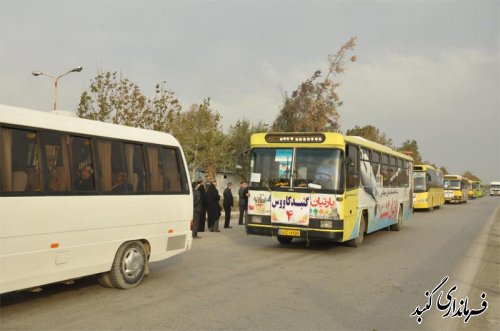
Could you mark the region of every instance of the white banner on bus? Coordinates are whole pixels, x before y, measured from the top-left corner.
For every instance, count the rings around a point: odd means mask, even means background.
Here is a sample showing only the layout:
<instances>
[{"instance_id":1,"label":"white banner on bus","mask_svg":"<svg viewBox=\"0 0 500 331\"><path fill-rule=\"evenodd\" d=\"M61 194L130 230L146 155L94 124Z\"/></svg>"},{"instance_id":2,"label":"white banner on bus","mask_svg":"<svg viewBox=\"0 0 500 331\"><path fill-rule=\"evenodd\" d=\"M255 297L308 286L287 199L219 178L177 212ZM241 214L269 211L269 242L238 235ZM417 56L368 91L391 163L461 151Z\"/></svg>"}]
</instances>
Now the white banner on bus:
<instances>
[{"instance_id":1,"label":"white banner on bus","mask_svg":"<svg viewBox=\"0 0 500 331\"><path fill-rule=\"evenodd\" d=\"M308 225L309 221L310 194L290 192L272 192L271 199L271 223L281 223L299 225Z\"/></svg>"},{"instance_id":2,"label":"white banner on bus","mask_svg":"<svg viewBox=\"0 0 500 331\"><path fill-rule=\"evenodd\" d=\"M248 204L248 213L251 215L271 215L271 193L267 191L249 191Z\"/></svg>"},{"instance_id":3,"label":"white banner on bus","mask_svg":"<svg viewBox=\"0 0 500 331\"><path fill-rule=\"evenodd\" d=\"M312 218L325 219L339 219L341 210L340 208L341 204L337 202L337 195L331 194L311 194L310 207L310 212L309 216Z\"/></svg>"}]
</instances>

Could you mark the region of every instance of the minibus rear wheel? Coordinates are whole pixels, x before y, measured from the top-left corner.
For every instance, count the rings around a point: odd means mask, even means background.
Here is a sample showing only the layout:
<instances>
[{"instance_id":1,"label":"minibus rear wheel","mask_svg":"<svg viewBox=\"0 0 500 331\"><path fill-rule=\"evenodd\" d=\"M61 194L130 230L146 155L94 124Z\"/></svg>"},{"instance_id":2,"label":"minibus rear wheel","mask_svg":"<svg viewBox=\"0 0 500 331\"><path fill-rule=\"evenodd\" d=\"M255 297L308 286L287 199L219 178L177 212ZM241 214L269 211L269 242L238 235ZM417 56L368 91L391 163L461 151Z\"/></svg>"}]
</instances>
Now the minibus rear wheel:
<instances>
[{"instance_id":1,"label":"minibus rear wheel","mask_svg":"<svg viewBox=\"0 0 500 331\"><path fill-rule=\"evenodd\" d=\"M136 287L142 280L144 276L146 268L147 260L143 244L139 241L125 242L118 250L111 269L109 272L109 278L113 287L121 289L128 289Z\"/></svg>"}]
</instances>

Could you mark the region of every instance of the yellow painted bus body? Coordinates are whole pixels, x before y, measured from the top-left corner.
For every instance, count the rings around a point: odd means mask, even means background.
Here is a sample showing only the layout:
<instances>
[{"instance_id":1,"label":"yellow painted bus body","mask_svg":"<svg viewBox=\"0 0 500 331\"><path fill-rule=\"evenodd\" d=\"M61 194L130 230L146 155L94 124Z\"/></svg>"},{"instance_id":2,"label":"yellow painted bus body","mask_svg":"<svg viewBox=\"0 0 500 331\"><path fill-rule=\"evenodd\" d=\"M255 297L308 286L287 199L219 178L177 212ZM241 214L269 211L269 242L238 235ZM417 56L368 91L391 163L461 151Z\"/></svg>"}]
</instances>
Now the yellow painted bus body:
<instances>
[{"instance_id":1,"label":"yellow painted bus body","mask_svg":"<svg viewBox=\"0 0 500 331\"><path fill-rule=\"evenodd\" d=\"M444 178L445 202L448 203L460 203L458 204L466 203L468 198L468 180L460 175L445 175Z\"/></svg>"},{"instance_id":2,"label":"yellow painted bus body","mask_svg":"<svg viewBox=\"0 0 500 331\"><path fill-rule=\"evenodd\" d=\"M439 208L445 203L444 190L444 179L442 171L429 165L414 165L414 179L413 209L421 209L432 210L435 208Z\"/></svg>"},{"instance_id":3,"label":"yellow painted bus body","mask_svg":"<svg viewBox=\"0 0 500 331\"><path fill-rule=\"evenodd\" d=\"M343 242L352 242L365 234L389 227L399 229L400 225L410 217L412 208L412 158L389 148L360 137L346 136L336 133L303 133L260 133L251 135L251 167L246 228L247 234L255 235L276 236L280 243L288 243L294 238L328 240ZM311 173L317 172L318 155L329 150L337 151L339 161L336 174L342 177L341 183L333 189L317 185Z\"/></svg>"},{"instance_id":4,"label":"yellow painted bus body","mask_svg":"<svg viewBox=\"0 0 500 331\"><path fill-rule=\"evenodd\" d=\"M468 193L467 195L469 200L472 200L477 198L477 197L474 190L474 182L471 180L467 179L468 183Z\"/></svg>"},{"instance_id":5,"label":"yellow painted bus body","mask_svg":"<svg viewBox=\"0 0 500 331\"><path fill-rule=\"evenodd\" d=\"M481 182L482 181L477 180L473 182L474 190L474 194L476 198L480 198L484 196L485 194L483 186Z\"/></svg>"}]
</instances>

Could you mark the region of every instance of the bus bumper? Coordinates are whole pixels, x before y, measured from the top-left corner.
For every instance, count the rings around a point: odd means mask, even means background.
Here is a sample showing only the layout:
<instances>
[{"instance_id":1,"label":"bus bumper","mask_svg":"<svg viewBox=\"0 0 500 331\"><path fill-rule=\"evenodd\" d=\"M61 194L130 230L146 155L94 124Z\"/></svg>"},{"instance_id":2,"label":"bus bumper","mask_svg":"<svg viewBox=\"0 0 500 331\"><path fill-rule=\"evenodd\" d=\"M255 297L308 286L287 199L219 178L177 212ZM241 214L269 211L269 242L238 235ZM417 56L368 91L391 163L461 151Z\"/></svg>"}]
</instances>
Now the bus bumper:
<instances>
[{"instance_id":1,"label":"bus bumper","mask_svg":"<svg viewBox=\"0 0 500 331\"><path fill-rule=\"evenodd\" d=\"M430 208L430 204L426 201L419 201L415 202L414 200L413 207L415 209L426 209Z\"/></svg>"},{"instance_id":2,"label":"bus bumper","mask_svg":"<svg viewBox=\"0 0 500 331\"><path fill-rule=\"evenodd\" d=\"M337 241L339 242L343 241L343 230L333 230L321 229L292 227L286 226L269 225L259 224L250 224L252 223L246 225L246 232L248 235L252 235L269 236L274 237L279 236L295 238L308 239ZM295 230L293 235L285 235L281 234L283 230Z\"/></svg>"}]
</instances>

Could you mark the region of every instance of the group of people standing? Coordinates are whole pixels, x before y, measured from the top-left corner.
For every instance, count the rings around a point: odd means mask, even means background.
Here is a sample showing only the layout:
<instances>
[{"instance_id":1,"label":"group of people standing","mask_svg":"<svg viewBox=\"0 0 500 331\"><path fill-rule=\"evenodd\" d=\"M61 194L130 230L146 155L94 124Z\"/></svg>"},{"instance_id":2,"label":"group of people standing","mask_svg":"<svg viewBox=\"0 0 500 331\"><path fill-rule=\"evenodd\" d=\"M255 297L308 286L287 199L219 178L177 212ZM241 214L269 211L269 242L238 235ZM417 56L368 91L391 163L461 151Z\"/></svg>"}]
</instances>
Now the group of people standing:
<instances>
[{"instance_id":1,"label":"group of people standing","mask_svg":"<svg viewBox=\"0 0 500 331\"><path fill-rule=\"evenodd\" d=\"M193 214L192 235L194 239L201 238L197 232L204 232L206 224L210 232L220 232L219 227L219 221L222 209L220 203L220 197L219 192L216 186L216 180L211 181L207 181L206 188L201 181L196 181L192 183L193 191ZM223 205L225 213L225 217L224 228L231 229L230 225L231 209L234 204L232 192L232 183L228 183L226 188L223 193ZM244 218L248 204L248 185L244 180L240 184L240 188L238 193L239 197L239 225L244 225Z\"/></svg>"}]
</instances>

